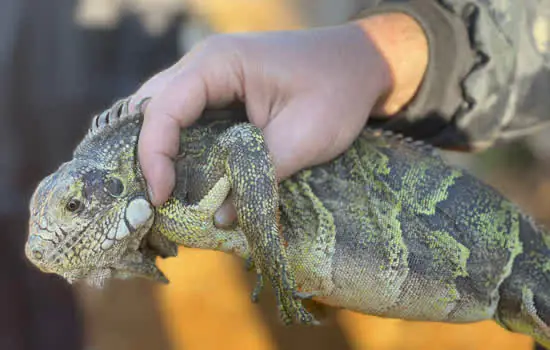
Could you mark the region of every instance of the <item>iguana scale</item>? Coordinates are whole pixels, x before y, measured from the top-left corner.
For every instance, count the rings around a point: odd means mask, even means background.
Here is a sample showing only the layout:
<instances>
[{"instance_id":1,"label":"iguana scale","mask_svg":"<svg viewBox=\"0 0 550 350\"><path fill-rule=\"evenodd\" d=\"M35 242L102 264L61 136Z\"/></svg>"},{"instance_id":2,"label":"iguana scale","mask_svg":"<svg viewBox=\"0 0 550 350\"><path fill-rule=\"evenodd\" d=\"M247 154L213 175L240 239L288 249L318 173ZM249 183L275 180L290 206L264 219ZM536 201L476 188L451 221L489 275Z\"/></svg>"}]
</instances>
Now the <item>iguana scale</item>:
<instances>
[{"instance_id":1,"label":"iguana scale","mask_svg":"<svg viewBox=\"0 0 550 350\"><path fill-rule=\"evenodd\" d=\"M225 118L209 118L209 112L194 125L181 131L180 154L176 160L177 184L168 202L157 208L151 207L137 157L137 144L143 116L141 105L130 112L129 99L123 99L95 118L89 132L76 149L72 159L42 181L31 198L28 242L25 248L28 259L45 272L59 274L71 282L84 279L99 287L109 278L128 278L139 276L168 281L155 265L155 257L175 256L177 245L228 252L250 261L260 277L253 295L256 299L263 284L263 276L268 278L275 290L283 322L317 323L314 317L303 307L301 299L311 297L322 303L366 314L402 319L462 323L492 319L506 329L532 336L541 344L550 347L550 234L497 191L463 170L446 164L432 147L385 132L365 129L347 151L330 162L306 169L277 184L271 159L260 130L232 114ZM238 215L237 226L226 230L216 228L212 217L231 192Z\"/></svg>"}]
</instances>

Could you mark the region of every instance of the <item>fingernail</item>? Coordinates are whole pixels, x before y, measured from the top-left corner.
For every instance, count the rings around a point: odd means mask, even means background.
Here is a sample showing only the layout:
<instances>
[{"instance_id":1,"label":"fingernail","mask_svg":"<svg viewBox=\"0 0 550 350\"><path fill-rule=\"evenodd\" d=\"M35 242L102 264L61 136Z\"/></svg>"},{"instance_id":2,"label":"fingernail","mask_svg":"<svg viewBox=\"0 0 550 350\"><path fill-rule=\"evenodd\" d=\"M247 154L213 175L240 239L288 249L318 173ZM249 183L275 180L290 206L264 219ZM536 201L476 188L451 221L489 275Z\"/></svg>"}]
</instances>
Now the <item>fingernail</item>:
<instances>
[{"instance_id":1,"label":"fingernail","mask_svg":"<svg viewBox=\"0 0 550 350\"><path fill-rule=\"evenodd\" d=\"M147 185L147 190L149 198L151 202L154 202L154 194L152 189L148 183Z\"/></svg>"}]
</instances>

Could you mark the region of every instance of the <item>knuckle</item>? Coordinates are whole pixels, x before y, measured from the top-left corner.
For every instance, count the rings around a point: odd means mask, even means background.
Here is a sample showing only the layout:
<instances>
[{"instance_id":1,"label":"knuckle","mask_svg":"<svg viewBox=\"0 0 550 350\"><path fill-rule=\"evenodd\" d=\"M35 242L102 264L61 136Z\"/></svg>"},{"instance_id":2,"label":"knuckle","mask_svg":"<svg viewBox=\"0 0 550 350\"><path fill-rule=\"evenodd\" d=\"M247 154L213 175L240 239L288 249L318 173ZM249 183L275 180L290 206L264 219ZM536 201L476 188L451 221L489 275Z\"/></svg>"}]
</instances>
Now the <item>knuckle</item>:
<instances>
[{"instance_id":1,"label":"knuckle","mask_svg":"<svg viewBox=\"0 0 550 350\"><path fill-rule=\"evenodd\" d=\"M236 34L215 34L210 36L205 39L200 43L198 48L204 57L221 57L233 56L240 53L244 50L246 40L244 35Z\"/></svg>"}]
</instances>

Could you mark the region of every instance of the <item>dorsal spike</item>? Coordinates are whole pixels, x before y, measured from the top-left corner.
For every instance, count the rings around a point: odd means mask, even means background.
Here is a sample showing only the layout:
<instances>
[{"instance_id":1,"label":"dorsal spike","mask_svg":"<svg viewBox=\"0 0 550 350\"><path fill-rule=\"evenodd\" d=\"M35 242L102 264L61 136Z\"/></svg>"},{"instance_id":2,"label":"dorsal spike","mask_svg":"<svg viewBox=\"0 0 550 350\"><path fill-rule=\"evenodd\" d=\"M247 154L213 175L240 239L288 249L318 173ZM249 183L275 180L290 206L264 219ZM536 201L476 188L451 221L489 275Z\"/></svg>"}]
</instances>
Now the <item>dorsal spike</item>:
<instances>
[{"instance_id":1,"label":"dorsal spike","mask_svg":"<svg viewBox=\"0 0 550 350\"><path fill-rule=\"evenodd\" d=\"M370 131L375 136L384 138L388 141L396 144L397 145L402 145L431 156L438 155L437 148L423 140L413 138L409 136L406 136L401 133L396 132L386 129L371 129L367 128L366 130Z\"/></svg>"},{"instance_id":2,"label":"dorsal spike","mask_svg":"<svg viewBox=\"0 0 550 350\"><path fill-rule=\"evenodd\" d=\"M139 131L138 123L140 124L143 114L144 103L150 98L141 99L132 109L132 104L131 97L127 97L117 101L109 108L98 114L93 117L91 125L85 137L77 147L74 153L75 157L79 155L93 153L99 145L103 145L114 137L126 137L121 135L123 133L130 133L134 139Z\"/></svg>"},{"instance_id":3,"label":"dorsal spike","mask_svg":"<svg viewBox=\"0 0 550 350\"><path fill-rule=\"evenodd\" d=\"M93 118L91 126L89 129L88 133L93 135L99 132L104 128L108 126L114 125L119 119L123 118L129 114L129 110L130 98L125 98L117 101L113 104L111 108L105 110Z\"/></svg>"}]
</instances>

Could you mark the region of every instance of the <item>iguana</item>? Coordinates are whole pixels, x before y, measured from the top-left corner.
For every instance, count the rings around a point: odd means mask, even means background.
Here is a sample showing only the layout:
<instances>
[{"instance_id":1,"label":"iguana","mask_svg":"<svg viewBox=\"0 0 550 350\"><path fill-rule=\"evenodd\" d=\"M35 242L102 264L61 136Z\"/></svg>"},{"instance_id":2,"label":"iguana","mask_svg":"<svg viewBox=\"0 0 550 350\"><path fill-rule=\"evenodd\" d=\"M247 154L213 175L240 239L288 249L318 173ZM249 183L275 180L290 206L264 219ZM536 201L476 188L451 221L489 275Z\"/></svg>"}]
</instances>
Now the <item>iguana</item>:
<instances>
[{"instance_id":1,"label":"iguana","mask_svg":"<svg viewBox=\"0 0 550 350\"><path fill-rule=\"evenodd\" d=\"M543 345L550 347L550 234L497 191L465 171L446 164L433 147L386 132L366 128L347 151L330 162L306 169L278 183L269 153L260 130L235 113L218 119L209 111L192 126L181 130L180 154L175 161L177 180L172 196L164 205L155 208L150 204L136 151L143 115L143 104L131 109L128 97L95 117L88 133L75 150L72 159L42 181L33 194L30 205L29 237L25 249L28 259L45 272L59 274L71 282L83 280L100 287L108 277L127 278L142 276L166 282L166 278L155 264L156 257L176 256L176 245L222 251L237 255L252 263L260 277L252 295L256 300L266 276L275 290L282 321L310 324L318 321L303 307L302 298L308 298L332 306L372 315L401 319L461 323L492 319L506 329L532 336ZM213 215L230 193L238 215L237 224L229 229L218 229L214 224Z\"/></svg>"}]
</instances>

